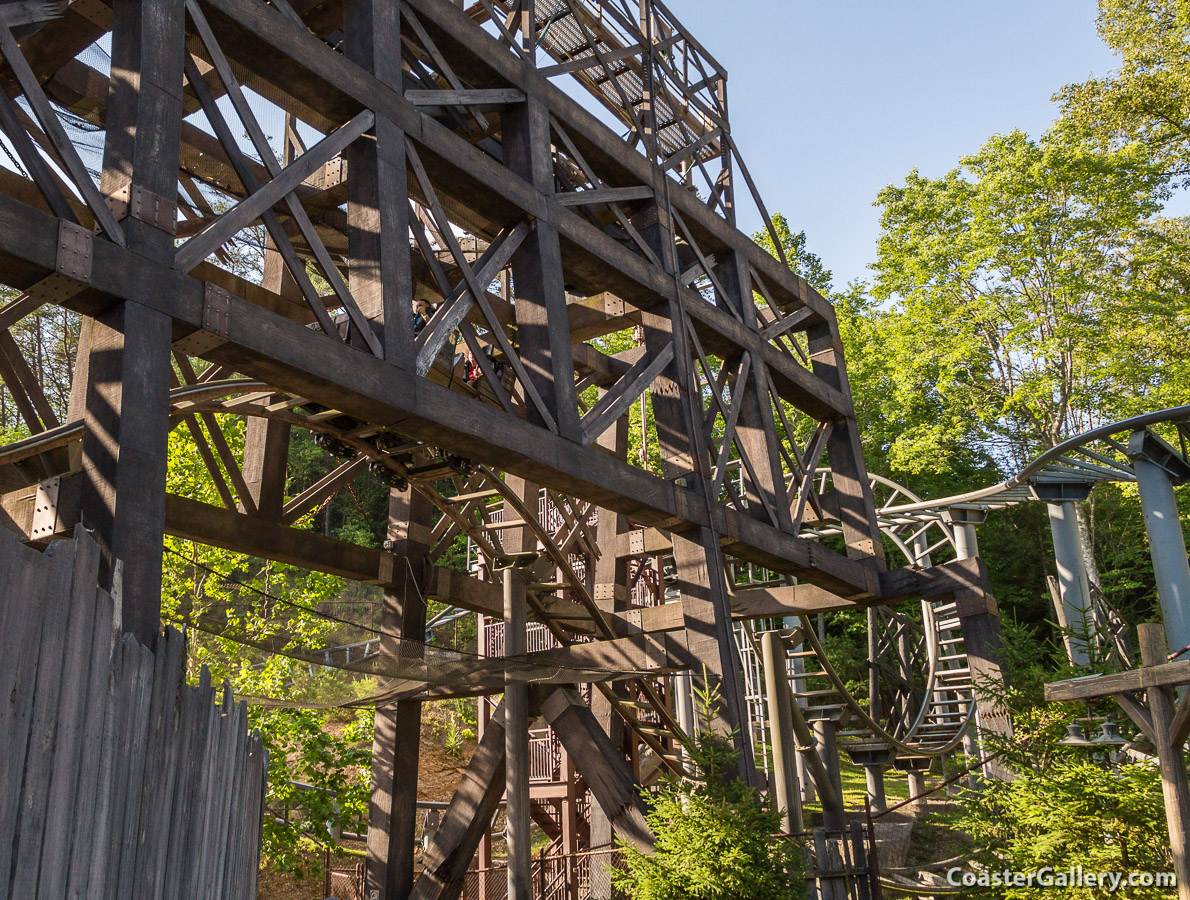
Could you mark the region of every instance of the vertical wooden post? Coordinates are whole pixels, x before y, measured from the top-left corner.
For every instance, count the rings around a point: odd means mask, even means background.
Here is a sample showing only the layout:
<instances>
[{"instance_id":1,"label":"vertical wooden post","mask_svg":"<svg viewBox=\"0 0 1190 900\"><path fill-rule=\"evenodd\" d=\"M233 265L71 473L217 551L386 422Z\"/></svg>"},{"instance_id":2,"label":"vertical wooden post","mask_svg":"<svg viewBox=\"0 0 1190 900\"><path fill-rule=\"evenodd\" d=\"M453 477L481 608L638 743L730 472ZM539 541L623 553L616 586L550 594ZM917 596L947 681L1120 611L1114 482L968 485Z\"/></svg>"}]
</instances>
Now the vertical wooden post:
<instances>
[{"instance_id":1,"label":"vertical wooden post","mask_svg":"<svg viewBox=\"0 0 1190 900\"><path fill-rule=\"evenodd\" d=\"M285 422L254 417L248 419L245 437L243 476L259 517L273 522L280 521L284 502L291 425Z\"/></svg>"},{"instance_id":2,"label":"vertical wooden post","mask_svg":"<svg viewBox=\"0 0 1190 900\"><path fill-rule=\"evenodd\" d=\"M768 714L773 760L773 791L778 809L782 811L782 830L787 833L801 832L803 828L800 790L795 763L796 745L794 740L791 707L794 702L788 679L786 645L784 639L776 632L769 631L762 634L762 650Z\"/></svg>"},{"instance_id":3,"label":"vertical wooden post","mask_svg":"<svg viewBox=\"0 0 1190 900\"><path fill-rule=\"evenodd\" d=\"M532 900L529 780L530 776L529 739L528 684L505 677L506 803L506 840L508 851L508 900ZM515 568L510 566L504 570L505 656L520 656L526 652L527 599L525 577Z\"/></svg>"},{"instance_id":4,"label":"vertical wooden post","mask_svg":"<svg viewBox=\"0 0 1190 900\"><path fill-rule=\"evenodd\" d=\"M535 220L533 229L512 257L511 264L516 295L515 313L520 357L530 379L557 422L559 433L574 440L578 440L580 429L559 233L552 204L546 204L544 216ZM552 195L555 189L549 110L539 98L529 94L524 103L513 104L502 116L502 144L508 167L546 195ZM528 407L530 421L541 423L541 416L531 403ZM531 13L524 18L532 22Z\"/></svg>"},{"instance_id":5,"label":"vertical wooden post","mask_svg":"<svg viewBox=\"0 0 1190 900\"><path fill-rule=\"evenodd\" d=\"M755 481L748 470L744 469L744 485L749 514L760 519L768 519L765 501L775 510L777 527L788 532L792 530L792 515L787 497L774 414L769 395L769 373L760 355L752 354L750 373L745 383L733 384L731 393L733 404L740 404L740 415L737 427L737 438L756 472ZM730 296L719 298L720 305L734 307L747 328L759 328L749 264L738 252L733 252L718 268L719 282Z\"/></svg>"},{"instance_id":6,"label":"vertical wooden post","mask_svg":"<svg viewBox=\"0 0 1190 900\"><path fill-rule=\"evenodd\" d=\"M628 528L627 517L602 507L598 512L595 535L603 553L594 563L594 600L601 609L614 613L627 608L628 561L607 549L616 546L618 536ZM589 803L589 848L596 852L613 848L614 835L610 817L592 796ZM620 749L620 734L623 729L609 699L599 691L592 690L590 704L591 712L614 745ZM608 900L611 896L611 860L607 853L590 856L589 893L591 900ZM623 416L597 440L599 445L609 450L619 459L627 459L629 428L628 416Z\"/></svg>"},{"instance_id":7,"label":"vertical wooden post","mask_svg":"<svg viewBox=\"0 0 1190 900\"><path fill-rule=\"evenodd\" d=\"M373 133L353 142L344 153L348 166L348 253L350 288L364 316L371 321L382 339L386 361L406 369L413 366L412 327L413 279L409 240L409 214L405 134L383 115L377 114ZM403 84L400 4L386 0L350 0L344 6L344 55L399 93Z\"/></svg>"},{"instance_id":8,"label":"vertical wooden post","mask_svg":"<svg viewBox=\"0 0 1190 900\"><path fill-rule=\"evenodd\" d=\"M418 761L422 704L418 701L399 701L393 706L378 708L375 714L372 793L369 810L368 853L366 870L369 893L379 891L378 900L407 900L413 885ZM430 542L431 505L423 496L407 488L390 496L388 537L391 542L393 571L387 575L382 622L381 654L396 659L401 640L424 641L427 609L423 597L428 564L426 555Z\"/></svg>"},{"instance_id":9,"label":"vertical wooden post","mask_svg":"<svg viewBox=\"0 0 1190 900\"><path fill-rule=\"evenodd\" d=\"M288 454L291 427L289 423L278 420L252 417L247 420L242 471L244 479L259 517L271 521L279 521L282 513L287 474ZM305 302L300 288L271 239L267 239L263 257L262 288L299 302ZM296 148L286 136L283 158L286 165L293 161ZM286 129L293 127L293 116L286 115Z\"/></svg>"},{"instance_id":10,"label":"vertical wooden post","mask_svg":"<svg viewBox=\"0 0 1190 900\"><path fill-rule=\"evenodd\" d=\"M83 491L81 506L84 524L92 530L102 549L101 587L111 588L114 560L123 560L123 626L147 646L154 646L158 636L162 562L160 550L164 530L170 376L170 317L126 300L88 327L88 344L79 348L87 376L82 454ZM115 201L143 190L171 207L176 196L180 139L185 31L184 0L115 0L113 6L112 71L100 192ZM151 223L127 214L121 223L130 249L168 267L172 262L174 242L171 223ZM126 202L125 212L138 206Z\"/></svg>"},{"instance_id":11,"label":"vertical wooden post","mask_svg":"<svg viewBox=\"0 0 1190 900\"><path fill-rule=\"evenodd\" d=\"M1177 879L1179 900L1190 900L1190 836L1190 786L1188 782L1183 744L1174 744L1171 733L1176 707L1172 688L1167 686L1148 687L1147 692L1162 780L1162 787L1175 875ZM1147 622L1137 627L1143 667L1159 666L1167 662L1167 646L1162 625Z\"/></svg>"},{"instance_id":12,"label":"vertical wooden post","mask_svg":"<svg viewBox=\"0 0 1190 900\"><path fill-rule=\"evenodd\" d=\"M885 566L881 532L876 515L874 500L866 469L857 421L852 414L834 424L828 443L828 452L834 490L838 498L839 515L848 554L854 558L867 559L874 570L883 570ZM846 396L850 396L841 338L832 313L830 320L808 330L807 335L814 373Z\"/></svg>"}]
</instances>

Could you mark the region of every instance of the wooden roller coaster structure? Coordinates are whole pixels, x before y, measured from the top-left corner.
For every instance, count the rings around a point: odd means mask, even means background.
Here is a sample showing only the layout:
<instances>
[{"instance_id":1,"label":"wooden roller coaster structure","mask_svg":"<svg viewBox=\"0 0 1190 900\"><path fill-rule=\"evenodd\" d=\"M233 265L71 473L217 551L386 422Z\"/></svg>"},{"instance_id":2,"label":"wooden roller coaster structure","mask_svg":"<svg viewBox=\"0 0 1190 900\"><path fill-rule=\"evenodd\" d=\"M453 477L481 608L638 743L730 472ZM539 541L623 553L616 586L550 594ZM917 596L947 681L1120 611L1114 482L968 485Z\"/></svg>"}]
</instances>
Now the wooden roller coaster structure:
<instances>
[{"instance_id":1,"label":"wooden roller coaster structure","mask_svg":"<svg viewBox=\"0 0 1190 900\"><path fill-rule=\"evenodd\" d=\"M997 677L997 610L979 559L927 560L950 545L915 520L880 515L875 494L904 491L867 475L832 305L787 267L767 213L730 131L725 70L659 0L80 0L0 4L0 124L13 165L0 168L0 276L15 294L0 310L0 377L32 436L0 448L3 524L42 545L82 522L102 545L105 580L121 560L124 626L149 646L158 634L164 533L384 587L384 634L410 642L425 639L427 596L502 622L510 652L586 667L632 668L639 676L577 692L477 683L469 693L505 693L414 880L420 704L465 690L432 686L377 711L369 837L369 897L455 897L507 785L528 782L519 750L540 717L561 737L579 791L591 791L589 834L648 843L633 785L654 771L684 771L683 737L690 724L674 675L719 689L716 729L737 734L741 778L757 781L737 625L794 628L789 675L797 701L815 716L843 720L851 738L922 756L950 752L976 713L995 719L973 690L979 677ZM84 317L68 410L54 410L8 329L49 303ZM385 547L355 546L293 525L365 471L391 489ZM871 697L857 702L831 665L808 616L867 608L875 664ZM166 492L167 439L174 427L188 427L222 505ZM327 478L291 496L286 489L290 429L308 428L337 463ZM769 254L736 226L742 202L753 205L777 250ZM462 534L478 563L467 576L437 564ZM235 265L234 248L250 232L264 238L260 269ZM513 823L526 804L509 793L509 855L527 850ZM648 454L630 450L629 417L639 404ZM229 416L247 420L242 454L221 431ZM646 600L639 585L668 566L673 577ZM103 138L100 151L81 146L72 126ZM541 649L524 648L526 627L544 634ZM907 565L889 568L884 547L904 555Z\"/></svg>"}]
</instances>

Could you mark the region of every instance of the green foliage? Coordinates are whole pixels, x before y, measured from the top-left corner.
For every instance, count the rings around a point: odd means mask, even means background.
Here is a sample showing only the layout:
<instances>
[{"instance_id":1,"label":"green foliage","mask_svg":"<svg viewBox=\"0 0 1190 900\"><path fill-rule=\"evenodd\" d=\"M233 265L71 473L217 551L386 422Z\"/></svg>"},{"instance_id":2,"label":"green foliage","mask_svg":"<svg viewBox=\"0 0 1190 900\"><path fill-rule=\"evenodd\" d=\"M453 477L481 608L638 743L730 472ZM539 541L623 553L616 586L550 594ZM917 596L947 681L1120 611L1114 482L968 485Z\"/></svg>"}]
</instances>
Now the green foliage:
<instances>
[{"instance_id":1,"label":"green foliage","mask_svg":"<svg viewBox=\"0 0 1190 900\"><path fill-rule=\"evenodd\" d=\"M791 270L804 278L817 291L824 296L829 296L833 291L833 273L826 268L818 255L808 250L805 231L794 232L784 214L777 213L772 216L773 231L780 242L781 247ZM772 235L766 229L756 233L753 237L758 244L774 256L778 256Z\"/></svg>"},{"instance_id":2,"label":"green foliage","mask_svg":"<svg viewBox=\"0 0 1190 900\"><path fill-rule=\"evenodd\" d=\"M343 829L357 830L366 821L370 790L370 776L372 715L364 712L344 720L306 710L252 708L251 723L260 730L269 754L269 786L268 805L274 816L265 815L261 851L277 869L304 876L315 873L319 858L310 854L309 850L338 844L336 834Z\"/></svg>"},{"instance_id":3,"label":"green foliage","mask_svg":"<svg viewBox=\"0 0 1190 900\"><path fill-rule=\"evenodd\" d=\"M993 782L967 801L964 813L956 822L976 839L978 861L993 871L1031 872L1048 867L1060 872L1080 866L1089 871L1168 871L1170 863L1159 773L1155 766L1127 764L1115 771L1085 760L1063 760L1042 773L1027 773L1012 782ZM1052 888L1008 888L988 896L1023 898L1052 896ZM1168 889L1132 887L1128 896L1138 898L1168 897ZM1070 887L1062 895L1068 898L1099 898L1105 895L1098 889Z\"/></svg>"},{"instance_id":4,"label":"green foliage","mask_svg":"<svg viewBox=\"0 0 1190 900\"><path fill-rule=\"evenodd\" d=\"M889 457L902 469L950 465L958 448L983 447L1018 465L1066 437L1156 399L1150 396L1182 367L1181 353L1169 353L1149 336L1162 331L1190 340L1190 310L1180 294L1154 304L1152 272L1182 272L1190 258L1187 243L1170 239L1171 225L1149 222L1169 195L1169 178L1137 145L1103 148L1073 126L1061 122L1037 141L1018 131L992 137L978 153L961 159L961 166L934 180L912 170L903 185L886 187L878 196L882 217L874 294L894 302L889 325L894 390L935 406L932 412L893 440Z\"/></svg>"},{"instance_id":5,"label":"green foliage","mask_svg":"<svg viewBox=\"0 0 1190 900\"><path fill-rule=\"evenodd\" d=\"M737 755L730 743L710 730L718 700L713 692L698 696L703 729L687 743L696 774L688 779L669 779L654 796L644 795L653 805L646 818L656 838L655 852L650 856L626 847L627 872L614 875L615 884L634 900L789 900L805 896L803 850L795 841L774 841L772 835L780 830L780 815L769 798L735 778Z\"/></svg>"},{"instance_id":6,"label":"green foliage","mask_svg":"<svg viewBox=\"0 0 1190 900\"><path fill-rule=\"evenodd\" d=\"M1087 751L1062 747L1057 743L1071 719L1069 712L1053 704L1018 709L1015 715L1017 732L1003 758L1017 772L1013 781L985 781L979 791L963 791L958 812L943 817L975 839L974 863L991 871L1031 872L1047 867L1061 872L1081 865L1086 871L1167 871L1170 866L1169 845L1163 808L1160 774L1156 765L1124 763L1109 766L1107 759L1087 757ZM1037 887L1013 888L984 892L971 888L971 896L1022 898L1052 896L1052 891ZM1073 898L1098 898L1105 895L1093 889L1069 888L1061 896ZM1165 890L1131 887L1129 897L1144 898L1169 896Z\"/></svg>"},{"instance_id":7,"label":"green foliage","mask_svg":"<svg viewBox=\"0 0 1190 900\"><path fill-rule=\"evenodd\" d=\"M1100 0L1097 24L1102 38L1121 60L1120 69L1108 76L1065 87L1056 96L1067 118L1090 131L1105 143L1117 145L1134 141L1142 145L1169 170L1184 179L1190 172L1190 23L1190 6L1183 0Z\"/></svg>"},{"instance_id":8,"label":"green foliage","mask_svg":"<svg viewBox=\"0 0 1190 900\"><path fill-rule=\"evenodd\" d=\"M369 791L372 717L370 711L312 711L249 706L249 724L259 730L269 755L269 790L262 842L262 854L279 869L301 875L314 874L320 856L309 851L335 842L333 835L342 830L355 831L365 819ZM339 617L367 621L369 598L339 578L251 558L240 554L167 536L163 570L162 616L171 622L206 613L225 616L235 630L262 639L283 635L304 646L335 645L340 624L311 612L334 602ZM238 697L296 697L295 682L309 699L345 700L345 692L365 692L370 683L346 684L336 672L318 670L283 656L259 653L213 635L190 631L189 675L194 679L203 665L209 668L215 682L228 681ZM176 428L169 435L168 491L219 506L220 500L188 429ZM220 425L234 453L242 453L246 425L240 418L220 416ZM320 471L311 454L306 459L311 480L321 477L332 463L324 459Z\"/></svg>"}]
</instances>

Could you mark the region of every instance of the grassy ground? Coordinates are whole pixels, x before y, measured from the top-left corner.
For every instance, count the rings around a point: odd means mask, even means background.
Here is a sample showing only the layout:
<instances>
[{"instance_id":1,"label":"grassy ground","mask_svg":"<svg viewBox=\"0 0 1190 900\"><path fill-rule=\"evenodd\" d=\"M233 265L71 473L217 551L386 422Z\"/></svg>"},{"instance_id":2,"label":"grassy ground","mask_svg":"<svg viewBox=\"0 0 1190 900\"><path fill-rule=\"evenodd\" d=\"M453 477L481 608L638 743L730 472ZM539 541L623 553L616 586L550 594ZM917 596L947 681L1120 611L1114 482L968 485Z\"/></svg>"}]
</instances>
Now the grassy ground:
<instances>
[{"instance_id":1,"label":"grassy ground","mask_svg":"<svg viewBox=\"0 0 1190 900\"><path fill-rule=\"evenodd\" d=\"M847 757L843 755L840 768L845 808L850 811L863 811L866 793L866 779L863 767L851 763ZM891 768L884 775L886 797L889 807L909 798L907 774ZM935 786L942 780L940 776L932 773L927 775L926 782L927 789ZM805 805L807 811L821 812L821 806L817 802Z\"/></svg>"}]
</instances>

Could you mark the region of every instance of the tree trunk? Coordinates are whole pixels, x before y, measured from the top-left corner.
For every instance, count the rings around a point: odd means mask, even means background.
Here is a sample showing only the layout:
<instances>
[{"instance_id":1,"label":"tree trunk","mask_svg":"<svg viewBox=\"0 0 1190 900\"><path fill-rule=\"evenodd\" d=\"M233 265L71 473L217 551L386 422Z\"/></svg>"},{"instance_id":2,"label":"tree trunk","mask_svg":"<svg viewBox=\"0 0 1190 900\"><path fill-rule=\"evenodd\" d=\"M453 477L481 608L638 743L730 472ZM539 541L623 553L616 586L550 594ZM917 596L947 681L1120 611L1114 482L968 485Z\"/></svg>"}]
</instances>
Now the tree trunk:
<instances>
[{"instance_id":1,"label":"tree trunk","mask_svg":"<svg viewBox=\"0 0 1190 900\"><path fill-rule=\"evenodd\" d=\"M1093 520L1093 498L1081 503L1075 503L1076 518L1082 555L1089 582L1096 588L1101 588L1101 579L1094 552L1094 545L1092 537L1091 524Z\"/></svg>"}]
</instances>

